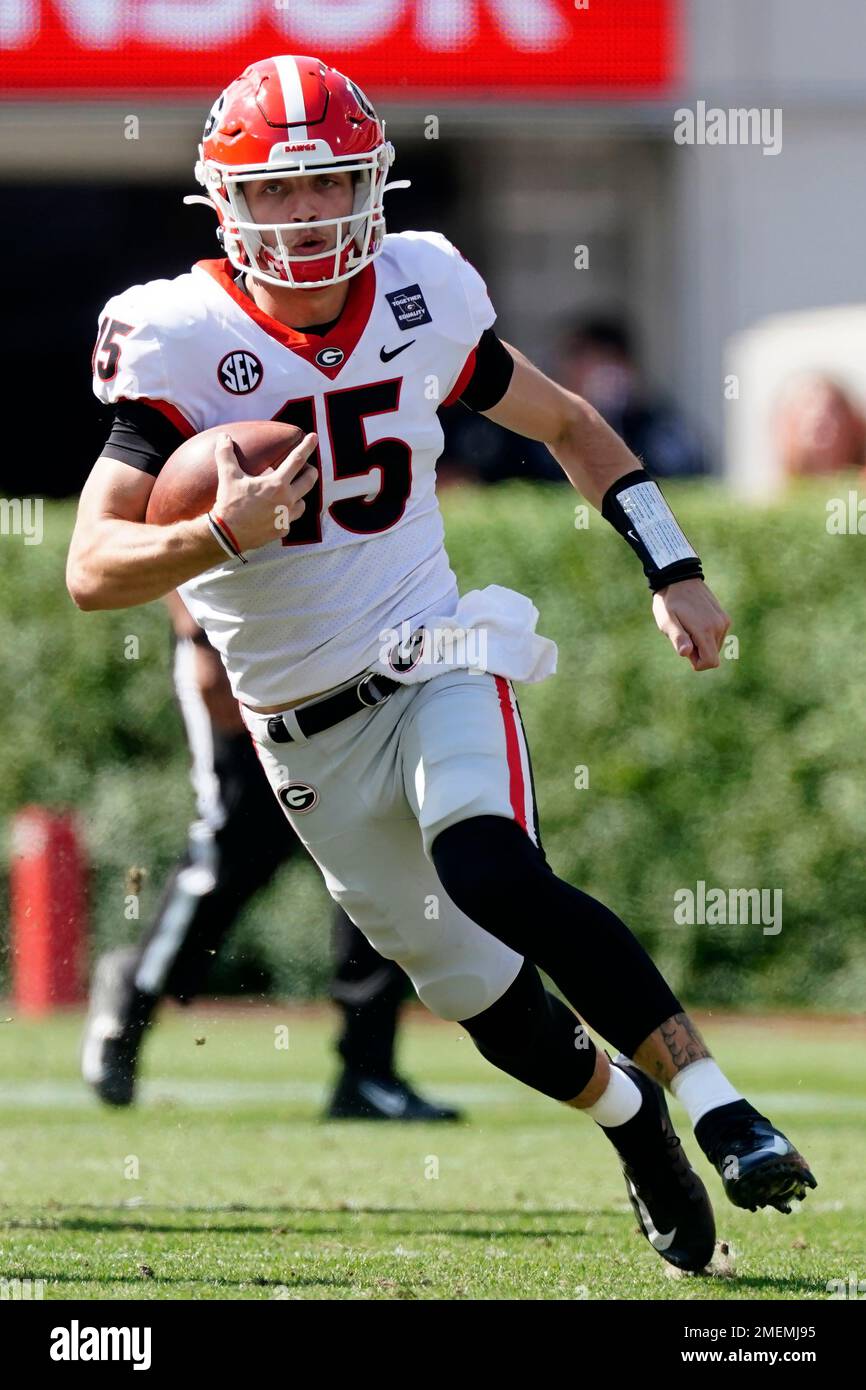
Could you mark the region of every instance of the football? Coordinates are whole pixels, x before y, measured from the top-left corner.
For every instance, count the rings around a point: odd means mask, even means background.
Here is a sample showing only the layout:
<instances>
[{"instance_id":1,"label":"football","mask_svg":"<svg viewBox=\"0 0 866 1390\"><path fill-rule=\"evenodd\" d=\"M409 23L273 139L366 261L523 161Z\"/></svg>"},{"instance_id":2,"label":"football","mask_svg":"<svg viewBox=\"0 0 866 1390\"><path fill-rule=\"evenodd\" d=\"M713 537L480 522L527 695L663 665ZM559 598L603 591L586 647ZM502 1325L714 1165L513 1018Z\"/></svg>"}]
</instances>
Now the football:
<instances>
[{"instance_id":1,"label":"football","mask_svg":"<svg viewBox=\"0 0 866 1390\"><path fill-rule=\"evenodd\" d=\"M254 420L223 424L209 428L184 441L167 460L157 477L148 501L145 520L150 524L164 525L201 516L211 509L216 497L218 478L215 449L219 435L226 432L231 436L240 468L250 475L257 475L279 464L304 439L304 432L296 426L275 420Z\"/></svg>"}]
</instances>

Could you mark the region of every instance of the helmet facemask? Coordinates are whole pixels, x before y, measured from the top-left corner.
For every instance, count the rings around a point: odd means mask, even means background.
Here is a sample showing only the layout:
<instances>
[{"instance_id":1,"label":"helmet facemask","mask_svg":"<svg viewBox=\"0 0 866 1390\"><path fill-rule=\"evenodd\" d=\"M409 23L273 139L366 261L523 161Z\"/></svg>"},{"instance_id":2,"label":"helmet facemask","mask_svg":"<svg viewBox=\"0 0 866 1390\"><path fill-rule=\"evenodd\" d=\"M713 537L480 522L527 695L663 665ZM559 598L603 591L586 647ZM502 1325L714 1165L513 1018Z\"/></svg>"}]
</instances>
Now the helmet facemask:
<instances>
[{"instance_id":1,"label":"helmet facemask","mask_svg":"<svg viewBox=\"0 0 866 1390\"><path fill-rule=\"evenodd\" d=\"M388 170L395 154L389 141L370 152L313 163L301 160L288 168L284 162L236 170L204 160L202 148L196 174L219 212L223 246L230 263L240 270L249 270L258 279L281 288L320 288L352 278L380 252L385 230L383 198ZM258 223L252 219L243 185L254 180L271 180L345 171L354 174L353 210L341 216L307 222ZM334 238L334 247L298 256L289 249L300 233ZM273 234L273 247L264 239L262 232Z\"/></svg>"}]
</instances>

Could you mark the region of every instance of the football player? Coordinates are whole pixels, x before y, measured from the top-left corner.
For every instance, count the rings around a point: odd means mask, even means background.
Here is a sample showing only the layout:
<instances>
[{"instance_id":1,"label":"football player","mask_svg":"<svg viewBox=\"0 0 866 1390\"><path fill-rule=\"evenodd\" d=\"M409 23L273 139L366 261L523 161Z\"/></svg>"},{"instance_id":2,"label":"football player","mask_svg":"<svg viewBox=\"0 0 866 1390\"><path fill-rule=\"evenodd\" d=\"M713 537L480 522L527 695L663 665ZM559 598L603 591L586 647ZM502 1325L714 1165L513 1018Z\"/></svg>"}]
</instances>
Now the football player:
<instances>
[{"instance_id":1,"label":"football player","mask_svg":"<svg viewBox=\"0 0 866 1390\"><path fill-rule=\"evenodd\" d=\"M713 1254L715 1229L711 1203L670 1122L664 1087L684 1104L700 1145L735 1205L788 1210L816 1181L795 1146L741 1095L716 1063L681 1003L630 930L609 909L554 874L540 844L529 759L512 681L546 679L555 668L555 645L535 632L538 613L528 598L497 585L461 595L448 562L435 492L435 464L443 442L436 408L457 398L509 429L547 444L572 484L619 531L644 566L657 627L696 672L716 667L728 621L660 490L598 414L498 338L485 282L449 241L437 232L385 233L383 197L393 150L368 99L354 83L315 57L279 56L251 64L216 100L206 124L196 173L218 218L223 258L200 262L187 274L132 287L108 302L101 318L94 359L97 396L117 407L117 427L83 489L68 561L67 587L83 610L147 603L175 587L225 662L233 691L284 813L322 870L329 892L382 954L400 962L432 1012L461 1024L487 1059L533 1088L589 1115L615 1148L641 1230L665 1261L701 1270ZM156 528L144 520L154 478L113 453L114 441L172 426L174 444L224 420L269 418L300 425L305 437L276 469L251 478L240 469L227 433L214 448L219 482L210 514ZM614 1058L591 1042L582 1020L618 1050ZM568 1004L544 989L539 967L552 977Z\"/></svg>"}]
</instances>

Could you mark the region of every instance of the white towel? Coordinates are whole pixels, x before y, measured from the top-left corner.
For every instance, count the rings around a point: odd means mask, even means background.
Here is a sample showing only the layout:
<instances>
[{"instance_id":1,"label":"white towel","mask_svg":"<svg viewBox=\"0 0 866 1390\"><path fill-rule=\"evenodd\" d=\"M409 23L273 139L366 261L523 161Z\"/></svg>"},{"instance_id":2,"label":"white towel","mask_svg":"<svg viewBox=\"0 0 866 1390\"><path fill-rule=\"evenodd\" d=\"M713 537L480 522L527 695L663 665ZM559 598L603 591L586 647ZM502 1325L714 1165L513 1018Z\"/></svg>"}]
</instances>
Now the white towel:
<instances>
[{"instance_id":1,"label":"white towel","mask_svg":"<svg viewBox=\"0 0 866 1390\"><path fill-rule=\"evenodd\" d=\"M463 669L500 675L519 682L538 683L556 671L557 649L555 642L535 632L539 611L527 596L499 585L490 585L483 589L470 591L459 599L455 613L427 618L422 627L415 629L404 621L402 630L380 634L382 641L378 657L369 668L404 684L414 684L451 670Z\"/></svg>"}]
</instances>

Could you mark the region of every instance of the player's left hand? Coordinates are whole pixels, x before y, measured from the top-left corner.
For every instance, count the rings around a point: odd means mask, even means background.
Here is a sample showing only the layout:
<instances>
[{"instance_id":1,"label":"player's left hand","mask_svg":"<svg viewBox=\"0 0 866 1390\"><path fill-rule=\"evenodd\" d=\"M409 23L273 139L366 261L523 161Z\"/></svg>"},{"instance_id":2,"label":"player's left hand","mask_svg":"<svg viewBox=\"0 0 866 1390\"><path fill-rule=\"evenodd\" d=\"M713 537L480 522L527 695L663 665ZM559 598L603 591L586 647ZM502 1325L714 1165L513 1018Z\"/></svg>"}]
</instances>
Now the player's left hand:
<instances>
[{"instance_id":1,"label":"player's left hand","mask_svg":"<svg viewBox=\"0 0 866 1390\"><path fill-rule=\"evenodd\" d=\"M730 619L704 581L699 579L688 579L668 586L653 595L653 613L659 630L668 637L677 653L689 659L694 670L699 671L719 667L721 643L730 626Z\"/></svg>"}]
</instances>

